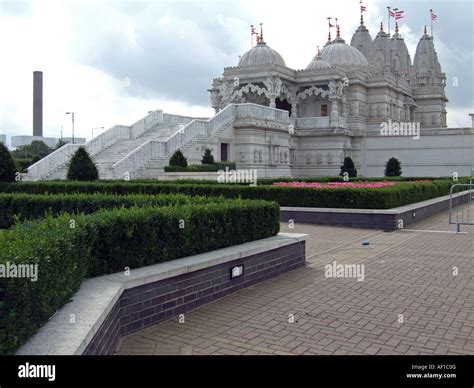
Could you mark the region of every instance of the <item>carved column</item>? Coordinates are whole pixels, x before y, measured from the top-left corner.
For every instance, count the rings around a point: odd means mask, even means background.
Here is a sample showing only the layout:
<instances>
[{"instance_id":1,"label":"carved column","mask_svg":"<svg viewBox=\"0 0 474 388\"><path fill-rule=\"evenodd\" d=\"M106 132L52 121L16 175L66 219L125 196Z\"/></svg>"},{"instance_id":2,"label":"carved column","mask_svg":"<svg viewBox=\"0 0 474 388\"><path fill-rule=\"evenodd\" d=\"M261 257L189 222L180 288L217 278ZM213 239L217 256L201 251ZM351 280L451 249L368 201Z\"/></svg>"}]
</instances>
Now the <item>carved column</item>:
<instances>
[{"instance_id":1,"label":"carved column","mask_svg":"<svg viewBox=\"0 0 474 388\"><path fill-rule=\"evenodd\" d=\"M330 121L330 126L333 127L339 127L339 117L338 100L334 98L335 99L330 99L331 104Z\"/></svg>"},{"instance_id":2,"label":"carved column","mask_svg":"<svg viewBox=\"0 0 474 388\"><path fill-rule=\"evenodd\" d=\"M266 93L266 97L269 98L270 102L270 107L272 108L276 108L276 100L280 95L281 91L282 83L281 79L277 77L268 77L264 82L264 84L267 90Z\"/></svg>"}]
</instances>

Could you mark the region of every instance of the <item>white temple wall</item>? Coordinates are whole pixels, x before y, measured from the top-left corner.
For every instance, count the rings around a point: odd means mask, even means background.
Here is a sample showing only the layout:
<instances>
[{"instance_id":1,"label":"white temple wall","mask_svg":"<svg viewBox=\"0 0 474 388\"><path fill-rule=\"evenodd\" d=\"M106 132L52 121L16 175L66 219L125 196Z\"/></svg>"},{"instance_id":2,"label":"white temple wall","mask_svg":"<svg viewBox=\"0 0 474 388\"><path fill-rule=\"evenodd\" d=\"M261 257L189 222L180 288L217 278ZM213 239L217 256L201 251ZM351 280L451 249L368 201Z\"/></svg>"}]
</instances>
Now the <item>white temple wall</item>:
<instances>
[{"instance_id":1,"label":"white temple wall","mask_svg":"<svg viewBox=\"0 0 474 388\"><path fill-rule=\"evenodd\" d=\"M361 148L363 153L361 175L369 177L379 177L384 175L385 164L390 157L396 157L401 163L404 176L451 176L455 171L461 176L471 175L471 170L474 166L474 129L462 129L434 130L422 130L419 140L404 136L381 136L377 134L372 134L362 139Z\"/></svg>"}]
</instances>

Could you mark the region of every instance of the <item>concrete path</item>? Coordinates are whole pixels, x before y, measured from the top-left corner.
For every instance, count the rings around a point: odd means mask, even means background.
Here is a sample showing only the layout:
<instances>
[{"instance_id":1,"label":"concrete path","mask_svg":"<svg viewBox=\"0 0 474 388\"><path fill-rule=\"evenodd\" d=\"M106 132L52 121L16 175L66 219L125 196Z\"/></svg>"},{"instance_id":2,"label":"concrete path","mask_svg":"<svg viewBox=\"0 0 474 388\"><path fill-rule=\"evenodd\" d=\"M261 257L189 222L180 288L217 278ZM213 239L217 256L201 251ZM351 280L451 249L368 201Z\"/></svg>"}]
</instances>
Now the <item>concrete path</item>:
<instances>
[{"instance_id":1,"label":"concrete path","mask_svg":"<svg viewBox=\"0 0 474 388\"><path fill-rule=\"evenodd\" d=\"M467 234L454 234L452 225L447 225L447 212L409 226L411 230L393 232L300 224L295 224L293 229L282 223L282 231L310 234L307 244L307 266L243 290L186 314L184 324L172 319L123 338L117 348L116 354L380 354L474 354L474 226L465 226L460 229ZM359 264L359 278L326 277L326 264ZM363 247L362 240L369 240L369 245Z\"/></svg>"}]
</instances>

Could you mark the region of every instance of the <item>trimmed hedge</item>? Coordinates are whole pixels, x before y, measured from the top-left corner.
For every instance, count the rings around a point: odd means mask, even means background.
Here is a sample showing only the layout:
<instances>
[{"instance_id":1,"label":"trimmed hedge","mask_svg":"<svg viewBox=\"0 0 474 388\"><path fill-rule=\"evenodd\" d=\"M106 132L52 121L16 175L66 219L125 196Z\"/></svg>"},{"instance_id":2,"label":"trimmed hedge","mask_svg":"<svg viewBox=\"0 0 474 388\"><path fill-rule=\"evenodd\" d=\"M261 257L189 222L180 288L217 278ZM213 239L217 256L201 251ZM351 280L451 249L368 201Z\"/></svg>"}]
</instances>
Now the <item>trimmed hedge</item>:
<instances>
[{"instance_id":1,"label":"trimmed hedge","mask_svg":"<svg viewBox=\"0 0 474 388\"><path fill-rule=\"evenodd\" d=\"M193 164L186 167L177 166L173 165L165 166L164 169L165 172L216 172L220 170L224 170L227 168L230 170L236 169L236 164L233 162L216 162L212 164Z\"/></svg>"},{"instance_id":2,"label":"trimmed hedge","mask_svg":"<svg viewBox=\"0 0 474 388\"><path fill-rule=\"evenodd\" d=\"M48 213L54 215L58 215L61 213L83 213L87 214L95 212L101 209L108 209L122 207L128 208L134 206L159 206L193 204L203 204L211 202L209 201L218 202L224 200L223 198L191 197L182 194L164 195L166 194L153 195L141 195L137 194L133 195L81 194L36 195L21 193L0 193L0 228L8 228L14 224L15 220L20 221L44 217Z\"/></svg>"},{"instance_id":3,"label":"trimmed hedge","mask_svg":"<svg viewBox=\"0 0 474 388\"><path fill-rule=\"evenodd\" d=\"M0 277L0 354L8 354L12 353L41 327L63 304L67 303L78 288L87 271L87 259L90 254L90 248L86 237L82 229L71 229L68 225L69 219L65 216L55 219L49 217L40 221L30 222L16 225L13 229L0 232L0 264L5 265L9 263L17 265L22 264L38 265L38 280L34 282L24 278L6 278Z\"/></svg>"},{"instance_id":4,"label":"trimmed hedge","mask_svg":"<svg viewBox=\"0 0 474 388\"><path fill-rule=\"evenodd\" d=\"M0 278L0 354L11 354L42 326L63 304L68 302L79 286L84 277L100 275L167 261L273 236L279 232L279 207L273 202L236 200L205 204L156 207L139 207L104 210L88 215L73 215L63 214L56 218L49 217L17 224L10 229L0 232L0 264L38 264L38 278L36 282L23 278ZM76 222L71 229L71 219ZM179 227L184 220L184 228Z\"/></svg>"},{"instance_id":5,"label":"trimmed hedge","mask_svg":"<svg viewBox=\"0 0 474 388\"><path fill-rule=\"evenodd\" d=\"M206 184L144 183L122 182L114 183L42 182L24 182L0 185L0 191L24 192L33 193L47 193L98 192L114 194L128 194L132 193L151 194L163 193L167 194L180 193L189 195L220 196L228 198L261 199L277 202L281 206L306 207L387 209L447 195L451 186L454 182L450 180L435 180L430 182L405 182L389 187L366 189L342 188L302 188L261 185L255 187L229 184ZM462 183L464 178L456 182Z\"/></svg>"}]
</instances>

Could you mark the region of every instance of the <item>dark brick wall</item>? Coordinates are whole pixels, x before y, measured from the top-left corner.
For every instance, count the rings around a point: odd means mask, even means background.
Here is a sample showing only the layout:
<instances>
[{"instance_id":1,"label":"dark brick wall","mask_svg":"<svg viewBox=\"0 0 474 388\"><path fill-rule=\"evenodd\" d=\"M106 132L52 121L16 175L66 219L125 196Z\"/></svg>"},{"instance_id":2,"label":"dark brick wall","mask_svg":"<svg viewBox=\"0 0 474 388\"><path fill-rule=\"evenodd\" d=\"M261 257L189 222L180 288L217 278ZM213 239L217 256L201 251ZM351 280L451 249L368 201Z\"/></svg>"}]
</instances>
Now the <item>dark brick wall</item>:
<instances>
[{"instance_id":1,"label":"dark brick wall","mask_svg":"<svg viewBox=\"0 0 474 388\"><path fill-rule=\"evenodd\" d=\"M126 290L115 305L83 354L94 355L113 354L120 337L190 311L199 306L215 300L241 289L304 265L305 261L305 242L296 242L290 245L193 272ZM230 280L230 268L238 265L244 265L244 275L238 278Z\"/></svg>"},{"instance_id":2,"label":"dark brick wall","mask_svg":"<svg viewBox=\"0 0 474 388\"><path fill-rule=\"evenodd\" d=\"M396 230L398 227L398 220L402 219L405 227L410 224L449 209L449 199L447 196L446 199L435 204L428 205L406 212L398 214L388 214L380 213L366 214L347 212L338 213L326 212L314 212L286 210L280 210L280 220L286 222L291 219L296 222L327 225L346 226L390 230ZM457 206L463 203L467 203L469 199L469 195L467 194L453 199L453 207ZM416 217L412 216L415 211Z\"/></svg>"}]
</instances>

